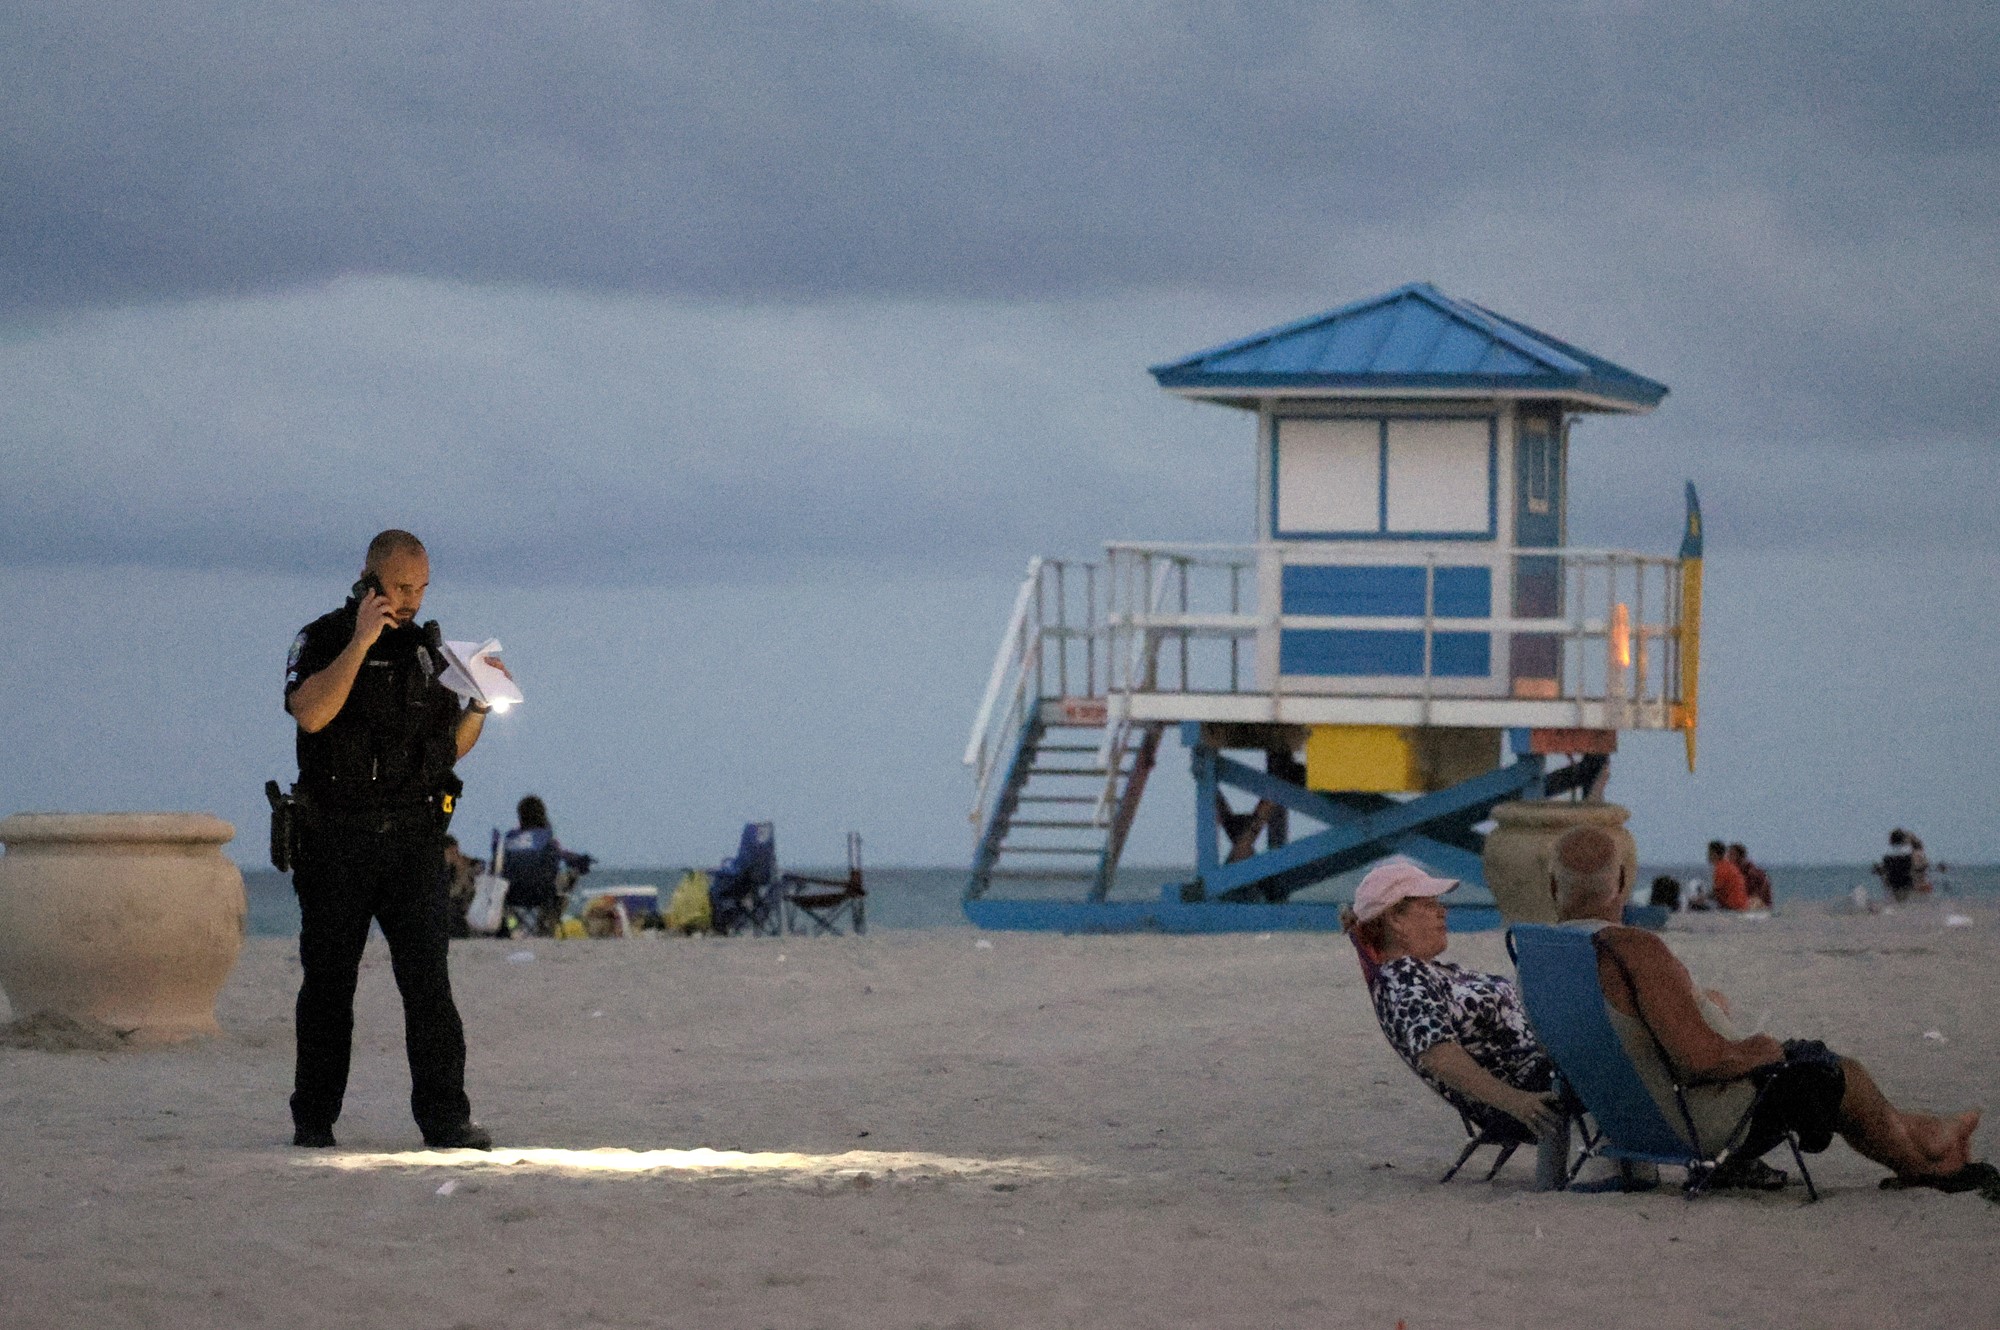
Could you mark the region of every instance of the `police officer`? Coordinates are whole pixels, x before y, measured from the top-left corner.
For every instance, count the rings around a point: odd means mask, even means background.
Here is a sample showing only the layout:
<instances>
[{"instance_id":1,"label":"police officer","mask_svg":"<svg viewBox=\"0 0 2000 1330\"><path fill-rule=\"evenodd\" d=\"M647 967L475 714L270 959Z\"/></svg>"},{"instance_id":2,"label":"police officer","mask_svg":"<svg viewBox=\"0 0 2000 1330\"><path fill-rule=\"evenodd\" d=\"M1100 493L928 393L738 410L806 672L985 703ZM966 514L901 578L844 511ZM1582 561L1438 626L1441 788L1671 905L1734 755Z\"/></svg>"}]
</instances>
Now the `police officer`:
<instances>
[{"instance_id":1,"label":"police officer","mask_svg":"<svg viewBox=\"0 0 2000 1330\"><path fill-rule=\"evenodd\" d=\"M295 1146L331 1148L347 1082L358 968L372 919L382 926L403 1005L413 1113L427 1146L491 1149L491 1135L472 1121L464 1084L465 1042L447 971L448 921L443 849L446 825L459 784L452 767L478 741L485 708L466 706L437 680L437 663L415 621L430 579L427 552L414 534L388 529L368 545L362 579L345 605L305 626L292 644L285 683L286 708L296 721L298 834L292 875L301 910L300 956L304 975L296 1006L297 1058L292 1108Z\"/></svg>"}]
</instances>

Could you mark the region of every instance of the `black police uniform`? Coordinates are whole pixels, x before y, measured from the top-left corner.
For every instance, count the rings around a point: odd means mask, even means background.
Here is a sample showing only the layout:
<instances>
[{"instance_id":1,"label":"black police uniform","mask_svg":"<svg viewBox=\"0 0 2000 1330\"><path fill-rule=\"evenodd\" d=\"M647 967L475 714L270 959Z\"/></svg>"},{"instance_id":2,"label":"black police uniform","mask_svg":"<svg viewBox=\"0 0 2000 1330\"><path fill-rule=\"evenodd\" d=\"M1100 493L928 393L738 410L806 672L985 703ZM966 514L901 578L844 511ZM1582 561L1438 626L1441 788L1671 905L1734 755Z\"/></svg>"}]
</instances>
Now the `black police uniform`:
<instances>
[{"instance_id":1,"label":"black police uniform","mask_svg":"<svg viewBox=\"0 0 2000 1330\"><path fill-rule=\"evenodd\" d=\"M403 1003L413 1113L425 1140L448 1139L471 1120L464 1082L465 1042L448 975L448 899L444 866L444 835L455 791L456 729L462 712L456 695L439 683L420 629L390 626L369 650L341 712L318 732L297 731L299 828L292 878L301 909L300 956L304 975L296 1007L297 1055L292 1114L300 1133L329 1131L339 1115L348 1077L357 975L371 920L380 922ZM284 696L331 664L353 637L359 604L353 600L306 626L292 644Z\"/></svg>"}]
</instances>

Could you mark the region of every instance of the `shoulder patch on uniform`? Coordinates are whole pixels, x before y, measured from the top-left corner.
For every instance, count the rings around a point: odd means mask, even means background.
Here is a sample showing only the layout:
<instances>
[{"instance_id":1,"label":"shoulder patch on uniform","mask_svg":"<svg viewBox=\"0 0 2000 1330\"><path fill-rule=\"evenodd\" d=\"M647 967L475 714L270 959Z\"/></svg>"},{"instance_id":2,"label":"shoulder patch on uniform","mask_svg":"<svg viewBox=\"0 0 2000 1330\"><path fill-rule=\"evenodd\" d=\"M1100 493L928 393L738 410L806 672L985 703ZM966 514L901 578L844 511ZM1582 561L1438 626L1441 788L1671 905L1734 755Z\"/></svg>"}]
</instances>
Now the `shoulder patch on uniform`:
<instances>
[{"instance_id":1,"label":"shoulder patch on uniform","mask_svg":"<svg viewBox=\"0 0 2000 1330\"><path fill-rule=\"evenodd\" d=\"M302 629L295 638L289 650L286 668L287 682L295 681L296 672L308 642L308 633Z\"/></svg>"}]
</instances>

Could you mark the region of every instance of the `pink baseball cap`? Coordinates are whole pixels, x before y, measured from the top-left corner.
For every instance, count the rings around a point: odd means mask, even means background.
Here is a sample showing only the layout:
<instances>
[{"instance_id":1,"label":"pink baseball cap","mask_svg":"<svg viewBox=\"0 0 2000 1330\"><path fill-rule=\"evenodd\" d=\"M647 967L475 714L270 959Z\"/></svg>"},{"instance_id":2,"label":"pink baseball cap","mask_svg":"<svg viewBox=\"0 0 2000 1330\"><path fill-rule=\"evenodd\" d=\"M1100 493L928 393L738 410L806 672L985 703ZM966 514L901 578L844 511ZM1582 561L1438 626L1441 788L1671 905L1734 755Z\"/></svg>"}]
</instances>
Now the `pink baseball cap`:
<instances>
[{"instance_id":1,"label":"pink baseball cap","mask_svg":"<svg viewBox=\"0 0 2000 1330\"><path fill-rule=\"evenodd\" d=\"M1455 889L1461 884L1458 880L1433 877L1412 860L1399 856L1380 861L1365 876L1355 892L1352 909L1359 922L1367 922L1384 914L1404 899L1415 897L1438 897Z\"/></svg>"}]
</instances>

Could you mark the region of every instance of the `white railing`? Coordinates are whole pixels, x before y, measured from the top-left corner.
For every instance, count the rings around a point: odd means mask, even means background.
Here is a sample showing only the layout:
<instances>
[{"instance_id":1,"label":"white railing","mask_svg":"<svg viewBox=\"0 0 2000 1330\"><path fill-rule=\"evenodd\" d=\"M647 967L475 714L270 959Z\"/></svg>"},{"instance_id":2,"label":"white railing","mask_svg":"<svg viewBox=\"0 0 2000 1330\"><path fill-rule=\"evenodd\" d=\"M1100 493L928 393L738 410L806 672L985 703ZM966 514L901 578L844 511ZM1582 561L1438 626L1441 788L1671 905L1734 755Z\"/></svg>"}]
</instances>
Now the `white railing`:
<instances>
[{"instance_id":1,"label":"white railing","mask_svg":"<svg viewBox=\"0 0 2000 1330\"><path fill-rule=\"evenodd\" d=\"M1029 695L1029 688L1039 670L1042 627L1033 611L1045 561L1038 557L1030 560L1025 580L1019 591L971 731L963 762L974 770L975 794L971 817L975 829L982 827L995 776L1012 751L1012 743L1030 707L1040 699Z\"/></svg>"},{"instance_id":2,"label":"white railing","mask_svg":"<svg viewBox=\"0 0 2000 1330\"><path fill-rule=\"evenodd\" d=\"M1103 699L1108 722L1099 759L1114 769L1125 752L1132 699L1141 694L1243 694L1422 699L1448 697L1573 703L1578 722L1618 728L1670 729L1680 724L1681 560L1605 549L1502 549L1470 543L1339 548L1293 544L1229 545L1147 544L1109 543L1103 563L1034 559L1020 588L964 753L976 779L972 821L981 827L1024 720L1043 699ZM1424 613L1400 615L1309 615L1282 612L1285 567L1422 567ZM1322 629L1419 633L1422 668L1410 676L1331 677L1288 674L1283 670L1286 633ZM1490 568L1488 614L1477 616L1438 614L1438 571L1469 566ZM1455 678L1434 669L1440 634L1488 635L1491 673ZM1116 793L1114 774L1096 813L1102 822Z\"/></svg>"},{"instance_id":3,"label":"white railing","mask_svg":"<svg viewBox=\"0 0 2000 1330\"><path fill-rule=\"evenodd\" d=\"M1109 686L1114 697L1154 691L1192 691L1198 645L1217 644L1221 673L1202 669L1203 691L1255 692L1255 654L1242 648L1266 623L1258 611L1260 547L1223 545L1159 545L1116 542L1107 545L1109 659L1118 666Z\"/></svg>"},{"instance_id":4,"label":"white railing","mask_svg":"<svg viewBox=\"0 0 2000 1330\"><path fill-rule=\"evenodd\" d=\"M1330 549L1281 544L1231 546L1116 543L1107 547L1107 630L1112 715L1120 714L1135 693L1296 693L1340 697L1477 697L1563 702L1612 708L1619 728L1668 728L1679 700L1681 560L1622 551L1430 545ZM1284 614L1284 570L1305 567L1416 567L1424 570L1421 614ZM1422 667L1408 676L1310 677L1283 669L1286 632L1325 629L1419 634ZM1439 570L1470 566L1490 569L1488 613L1478 616L1437 612ZM1440 634L1489 636L1492 673L1459 679L1434 669Z\"/></svg>"},{"instance_id":5,"label":"white railing","mask_svg":"<svg viewBox=\"0 0 2000 1330\"><path fill-rule=\"evenodd\" d=\"M1112 672L1101 563L1036 558L1030 561L992 667L962 760L974 772L975 792L970 818L975 828L983 827L1000 778L1012 757L1020 730L1032 707L1047 698L1105 699ZM1100 800L1094 816L1101 822L1107 821L1107 798Z\"/></svg>"}]
</instances>

